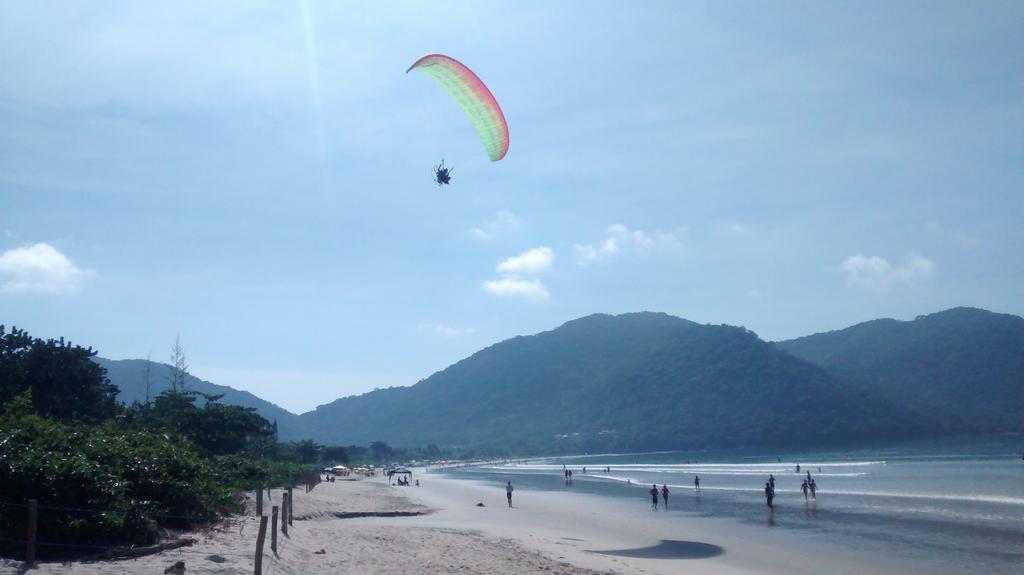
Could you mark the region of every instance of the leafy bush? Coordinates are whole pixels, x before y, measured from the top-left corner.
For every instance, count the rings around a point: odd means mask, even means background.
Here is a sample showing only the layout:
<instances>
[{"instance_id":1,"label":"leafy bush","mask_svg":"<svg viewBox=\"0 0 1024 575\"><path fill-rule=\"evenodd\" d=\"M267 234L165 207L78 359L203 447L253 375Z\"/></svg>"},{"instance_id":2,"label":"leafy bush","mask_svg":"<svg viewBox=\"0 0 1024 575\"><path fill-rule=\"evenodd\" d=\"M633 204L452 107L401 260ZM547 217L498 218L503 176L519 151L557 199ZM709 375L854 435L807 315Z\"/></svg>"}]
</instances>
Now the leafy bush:
<instances>
[{"instance_id":1,"label":"leafy bush","mask_svg":"<svg viewBox=\"0 0 1024 575\"><path fill-rule=\"evenodd\" d=\"M289 462L264 459L254 459L239 455L216 456L213 460L213 464L217 471L217 477L224 484L236 489L249 491L261 487L278 487L298 484L311 474L318 474L319 468L314 465L301 465Z\"/></svg>"},{"instance_id":2,"label":"leafy bush","mask_svg":"<svg viewBox=\"0 0 1024 575\"><path fill-rule=\"evenodd\" d=\"M111 422L96 426L60 423L32 414L30 393L25 393L5 406L5 413L0 419L0 483L3 487L3 501L19 504L34 498L39 504L38 541L43 542L73 543L77 545L146 544L155 541L158 526L183 526L236 509L238 503L231 485L225 482L211 461L202 457L194 448L155 434L130 430ZM0 537L22 539L25 532L26 513L22 507L0 506ZM6 556L21 549L7 541L1 548ZM42 546L40 554L59 554L60 548Z\"/></svg>"}]
</instances>

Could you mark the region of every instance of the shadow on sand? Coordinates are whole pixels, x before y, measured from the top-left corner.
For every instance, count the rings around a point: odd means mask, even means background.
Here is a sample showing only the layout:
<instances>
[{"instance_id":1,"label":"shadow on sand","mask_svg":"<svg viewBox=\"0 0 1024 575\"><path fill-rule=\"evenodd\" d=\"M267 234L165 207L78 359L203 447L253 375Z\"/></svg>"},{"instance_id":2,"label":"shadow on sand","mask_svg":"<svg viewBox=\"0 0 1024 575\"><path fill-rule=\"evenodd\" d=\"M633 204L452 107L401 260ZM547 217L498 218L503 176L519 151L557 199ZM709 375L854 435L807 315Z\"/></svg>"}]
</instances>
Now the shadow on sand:
<instances>
[{"instance_id":1,"label":"shadow on sand","mask_svg":"<svg viewBox=\"0 0 1024 575\"><path fill-rule=\"evenodd\" d=\"M720 555L724 552L723 548L716 545L698 542L674 540L662 540L658 545L642 548L600 551L596 550L589 550L588 552L617 556L651 559L693 559L708 558Z\"/></svg>"}]
</instances>

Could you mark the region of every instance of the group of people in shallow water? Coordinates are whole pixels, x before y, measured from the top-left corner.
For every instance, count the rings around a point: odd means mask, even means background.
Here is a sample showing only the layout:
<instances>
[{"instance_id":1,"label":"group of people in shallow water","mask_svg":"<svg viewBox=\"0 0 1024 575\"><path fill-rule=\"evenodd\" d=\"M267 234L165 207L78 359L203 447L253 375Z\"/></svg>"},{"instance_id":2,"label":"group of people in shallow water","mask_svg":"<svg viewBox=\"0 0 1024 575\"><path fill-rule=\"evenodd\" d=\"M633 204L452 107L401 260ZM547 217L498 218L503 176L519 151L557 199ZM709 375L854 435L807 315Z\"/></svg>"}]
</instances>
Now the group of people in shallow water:
<instances>
[{"instance_id":1,"label":"group of people in shallow water","mask_svg":"<svg viewBox=\"0 0 1024 575\"><path fill-rule=\"evenodd\" d=\"M664 509L668 511L669 490L666 483L659 489L657 484L653 484L648 492L651 497L652 509L658 509L660 496ZM805 500L816 499L817 485L809 470L807 470L806 477L802 482L801 487ZM770 474L764 488L764 492L767 505L770 509L774 509L775 487L776 480L773 474ZM563 469L566 485L572 485L573 471L564 465ZM699 493L701 489L701 479L699 475L694 475L694 490ZM795 469L796 473L800 473L802 467L798 464ZM610 467L606 467L603 471L610 473ZM586 467L582 467L581 471L586 474ZM627 479L627 484L631 484L631 480ZM818 473L822 469L818 467Z\"/></svg>"},{"instance_id":2,"label":"group of people in shallow water","mask_svg":"<svg viewBox=\"0 0 1024 575\"><path fill-rule=\"evenodd\" d=\"M804 496L805 500L812 499L816 499L817 484L811 475L811 471L806 471L806 477L801 484L801 490ZM775 480L774 475L770 474L768 481L766 483L764 490L767 506L773 510L773 502L775 495ZM797 465L798 474L801 466ZM817 469L820 471L820 467Z\"/></svg>"},{"instance_id":3,"label":"group of people in shallow water","mask_svg":"<svg viewBox=\"0 0 1024 575\"><path fill-rule=\"evenodd\" d=\"M565 480L566 485L571 485L573 478L573 470L569 469L563 464L563 472ZM610 467L605 466L604 470L607 474L611 472ZM581 470L583 474L587 474L587 469L584 465Z\"/></svg>"}]
</instances>

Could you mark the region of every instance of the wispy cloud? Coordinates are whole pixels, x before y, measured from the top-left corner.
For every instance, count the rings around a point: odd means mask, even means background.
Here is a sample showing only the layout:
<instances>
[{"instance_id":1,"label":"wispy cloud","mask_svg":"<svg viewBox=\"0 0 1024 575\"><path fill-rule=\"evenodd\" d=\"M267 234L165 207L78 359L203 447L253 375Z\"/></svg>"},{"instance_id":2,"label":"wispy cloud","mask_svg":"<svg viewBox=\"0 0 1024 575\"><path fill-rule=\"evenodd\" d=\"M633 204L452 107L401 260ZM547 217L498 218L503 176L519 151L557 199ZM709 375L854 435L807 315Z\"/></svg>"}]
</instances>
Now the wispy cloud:
<instances>
[{"instance_id":1,"label":"wispy cloud","mask_svg":"<svg viewBox=\"0 0 1024 575\"><path fill-rule=\"evenodd\" d=\"M520 298L535 302L540 302L547 301L550 296L548 289L539 280L535 279L528 280L512 277L507 277L496 280L483 281L482 286L484 290L496 296L501 297Z\"/></svg>"},{"instance_id":2,"label":"wispy cloud","mask_svg":"<svg viewBox=\"0 0 1024 575\"><path fill-rule=\"evenodd\" d=\"M34 245L10 249L0 255L0 293L41 293L56 294L73 292L79 289L83 278L94 273L90 270L82 270L54 247L45 243L38 243Z\"/></svg>"},{"instance_id":3,"label":"wispy cloud","mask_svg":"<svg viewBox=\"0 0 1024 575\"><path fill-rule=\"evenodd\" d=\"M573 249L577 261L577 265L583 266L610 258L620 251L618 238L609 237L601 244L597 246L590 244L574 244Z\"/></svg>"},{"instance_id":4,"label":"wispy cloud","mask_svg":"<svg viewBox=\"0 0 1024 575\"><path fill-rule=\"evenodd\" d=\"M607 261L622 252L627 251L638 253L643 253L659 248L676 248L682 246L681 236L690 230L685 227L680 227L670 232L657 231L649 232L642 230L632 230L623 224L611 224L606 230L606 237L603 241L596 244L574 244L573 249L577 265L584 266Z\"/></svg>"},{"instance_id":5,"label":"wispy cloud","mask_svg":"<svg viewBox=\"0 0 1024 575\"><path fill-rule=\"evenodd\" d=\"M839 269L845 274L849 284L879 293L887 292L896 284L908 284L921 280L929 279L934 273L936 267L935 262L913 252L902 265L893 265L884 258L877 256L866 256L859 254L849 257L841 264Z\"/></svg>"},{"instance_id":6,"label":"wispy cloud","mask_svg":"<svg viewBox=\"0 0 1024 575\"><path fill-rule=\"evenodd\" d=\"M980 244L980 239L960 229L948 229L937 221L930 219L927 223L927 227L929 231L951 239L962 246L969 247L974 247Z\"/></svg>"},{"instance_id":7,"label":"wispy cloud","mask_svg":"<svg viewBox=\"0 0 1024 575\"><path fill-rule=\"evenodd\" d=\"M470 233L479 240L491 240L503 233L514 231L522 226L522 221L515 213L508 211L498 211L495 215L494 219L481 226L471 228Z\"/></svg>"},{"instance_id":8,"label":"wispy cloud","mask_svg":"<svg viewBox=\"0 0 1024 575\"><path fill-rule=\"evenodd\" d=\"M441 323L426 323L419 326L421 330L428 331L436 335L448 338L452 338L471 334L475 333L475 329L468 327L457 327L451 326Z\"/></svg>"}]
</instances>

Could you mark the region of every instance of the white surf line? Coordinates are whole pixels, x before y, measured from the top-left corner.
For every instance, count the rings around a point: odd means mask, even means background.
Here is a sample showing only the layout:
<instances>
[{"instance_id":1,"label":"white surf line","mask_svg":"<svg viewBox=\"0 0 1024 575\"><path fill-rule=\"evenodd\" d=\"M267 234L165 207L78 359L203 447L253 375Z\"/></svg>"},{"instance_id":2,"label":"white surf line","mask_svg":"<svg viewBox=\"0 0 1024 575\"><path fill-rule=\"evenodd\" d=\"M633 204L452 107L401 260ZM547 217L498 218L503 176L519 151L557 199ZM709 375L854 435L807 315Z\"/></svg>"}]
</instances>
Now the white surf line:
<instances>
[{"instance_id":1,"label":"white surf line","mask_svg":"<svg viewBox=\"0 0 1024 575\"><path fill-rule=\"evenodd\" d=\"M596 469L610 467L616 469L647 469L651 468L685 470L701 468L744 469L780 469L795 473L795 463L760 463L756 464L726 463L706 462L702 463L652 463L648 464L634 463L623 463L619 464L601 463L590 465ZM799 463L802 472L814 469L818 467L857 467L883 465L889 464L884 460L874 460L870 461L820 462ZM560 464L545 464L527 463L525 464L501 464L494 466L502 469L506 467L524 469L562 469Z\"/></svg>"},{"instance_id":2,"label":"white surf line","mask_svg":"<svg viewBox=\"0 0 1024 575\"><path fill-rule=\"evenodd\" d=\"M816 492L824 496L833 495L870 497L899 498L966 502L970 503L978 502L1024 506L1024 498L978 494L960 495L928 494L920 494L901 492L860 491L825 489L820 488ZM744 492L759 493L764 491L760 486L756 488L709 486L703 484L699 490ZM609 476L601 476L601 478L623 483L629 483L642 487L646 487L646 482L639 482L634 478L624 478ZM678 485L668 484L671 488L695 491L695 487L691 485ZM776 493L801 493L800 490L777 489Z\"/></svg>"}]
</instances>

